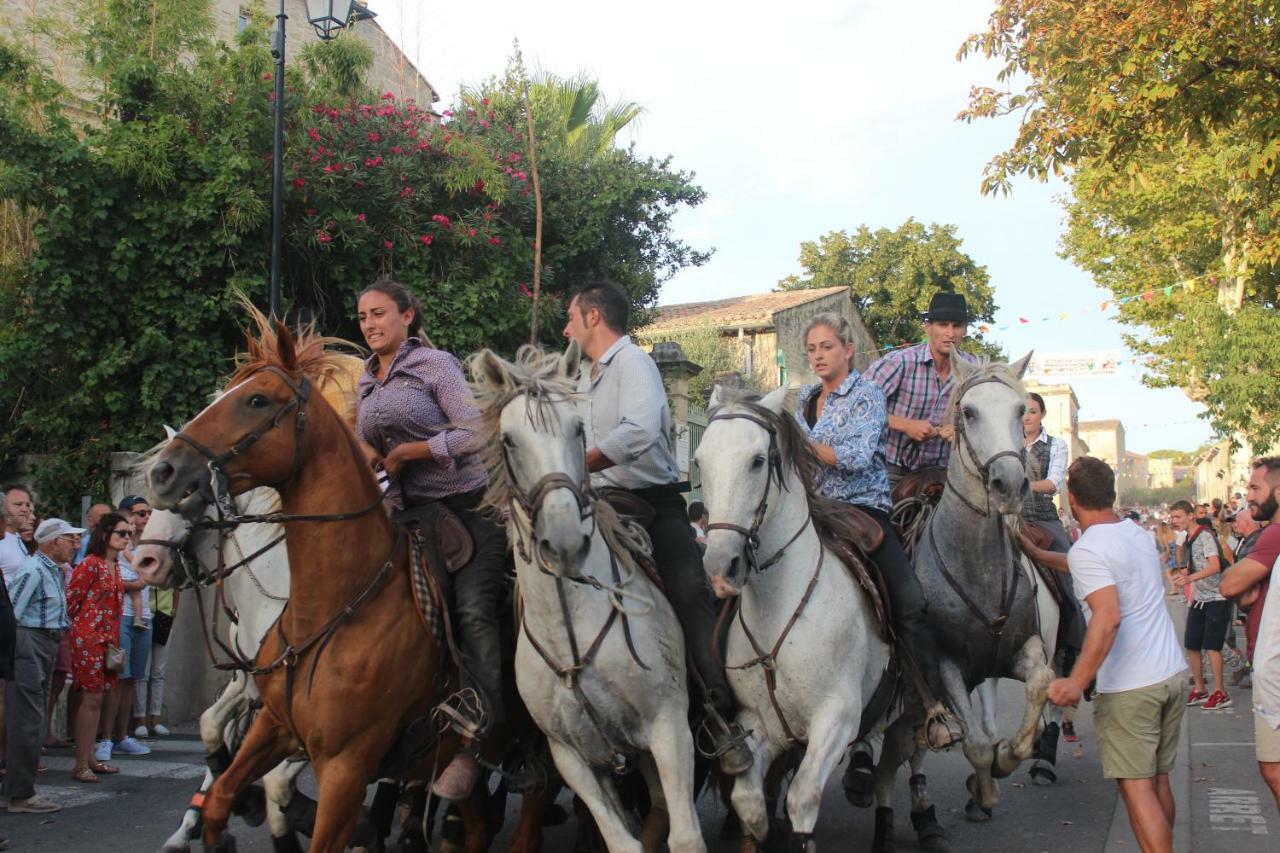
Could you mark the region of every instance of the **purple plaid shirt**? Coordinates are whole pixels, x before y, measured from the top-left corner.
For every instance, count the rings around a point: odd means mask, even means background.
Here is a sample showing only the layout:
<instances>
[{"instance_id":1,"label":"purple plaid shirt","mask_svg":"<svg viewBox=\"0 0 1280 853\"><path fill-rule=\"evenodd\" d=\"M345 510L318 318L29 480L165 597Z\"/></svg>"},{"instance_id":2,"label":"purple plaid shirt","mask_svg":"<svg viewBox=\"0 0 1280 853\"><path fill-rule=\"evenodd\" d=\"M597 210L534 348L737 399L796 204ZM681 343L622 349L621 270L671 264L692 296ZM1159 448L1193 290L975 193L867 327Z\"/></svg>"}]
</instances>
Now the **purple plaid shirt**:
<instances>
[{"instance_id":1,"label":"purple plaid shirt","mask_svg":"<svg viewBox=\"0 0 1280 853\"><path fill-rule=\"evenodd\" d=\"M863 376L883 389L889 414L910 419L925 420L936 426L943 426L951 395L951 373L944 381L940 379L927 341L917 345L887 354L871 365ZM886 462L912 471L935 465L945 466L949 460L950 444L939 437L921 443L913 442L905 433L890 429L886 449ZM976 364L974 357L953 349L951 355Z\"/></svg>"},{"instance_id":2,"label":"purple plaid shirt","mask_svg":"<svg viewBox=\"0 0 1280 853\"><path fill-rule=\"evenodd\" d=\"M360 399L357 424L357 435L385 456L397 445L426 440L433 459L412 462L404 467L388 489L388 504L403 508L405 493L417 502L465 493L487 484L487 473L473 444L480 415L458 360L452 354L425 346L415 337L403 342L381 383L376 377L377 355L371 356L357 386Z\"/></svg>"}]
</instances>

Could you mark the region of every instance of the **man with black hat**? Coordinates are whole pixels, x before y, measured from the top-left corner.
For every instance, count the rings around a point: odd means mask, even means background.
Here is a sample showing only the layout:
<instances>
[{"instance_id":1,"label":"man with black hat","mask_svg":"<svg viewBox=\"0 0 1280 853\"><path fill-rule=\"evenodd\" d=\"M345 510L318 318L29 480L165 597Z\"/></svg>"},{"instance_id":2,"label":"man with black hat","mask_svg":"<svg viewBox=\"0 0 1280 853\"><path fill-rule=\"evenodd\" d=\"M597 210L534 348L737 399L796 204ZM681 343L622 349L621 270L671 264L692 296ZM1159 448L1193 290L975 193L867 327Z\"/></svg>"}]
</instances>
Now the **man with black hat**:
<instances>
[{"instance_id":1,"label":"man with black hat","mask_svg":"<svg viewBox=\"0 0 1280 853\"><path fill-rule=\"evenodd\" d=\"M890 482L894 486L907 473L933 466L944 466L948 463L953 426L944 424L951 395L952 355L973 362L977 360L955 348L967 336L967 326L972 319L963 294L940 291L934 294L924 320L925 342L888 353L871 365L864 375L883 389L888 410L889 437L886 452Z\"/></svg>"}]
</instances>

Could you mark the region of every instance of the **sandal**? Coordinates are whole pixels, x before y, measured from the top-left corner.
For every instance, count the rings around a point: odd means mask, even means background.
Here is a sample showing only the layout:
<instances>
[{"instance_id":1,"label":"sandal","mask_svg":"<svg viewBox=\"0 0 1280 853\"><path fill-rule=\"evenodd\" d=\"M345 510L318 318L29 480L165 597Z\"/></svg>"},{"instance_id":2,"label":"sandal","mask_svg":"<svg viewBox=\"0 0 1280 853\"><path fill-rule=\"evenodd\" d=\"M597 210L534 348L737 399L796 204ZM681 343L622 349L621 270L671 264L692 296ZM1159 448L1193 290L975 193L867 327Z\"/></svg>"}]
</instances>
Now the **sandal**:
<instances>
[{"instance_id":1,"label":"sandal","mask_svg":"<svg viewBox=\"0 0 1280 853\"><path fill-rule=\"evenodd\" d=\"M65 749L74 746L74 742L64 739L54 739L44 741L43 746L44 750L57 749Z\"/></svg>"},{"instance_id":2,"label":"sandal","mask_svg":"<svg viewBox=\"0 0 1280 853\"><path fill-rule=\"evenodd\" d=\"M90 767L84 767L73 770L72 777L75 781L85 783L99 783L100 779Z\"/></svg>"},{"instance_id":3,"label":"sandal","mask_svg":"<svg viewBox=\"0 0 1280 853\"><path fill-rule=\"evenodd\" d=\"M88 766L90 770L98 774L103 774L110 775L120 773L120 768L104 763L95 761Z\"/></svg>"}]
</instances>

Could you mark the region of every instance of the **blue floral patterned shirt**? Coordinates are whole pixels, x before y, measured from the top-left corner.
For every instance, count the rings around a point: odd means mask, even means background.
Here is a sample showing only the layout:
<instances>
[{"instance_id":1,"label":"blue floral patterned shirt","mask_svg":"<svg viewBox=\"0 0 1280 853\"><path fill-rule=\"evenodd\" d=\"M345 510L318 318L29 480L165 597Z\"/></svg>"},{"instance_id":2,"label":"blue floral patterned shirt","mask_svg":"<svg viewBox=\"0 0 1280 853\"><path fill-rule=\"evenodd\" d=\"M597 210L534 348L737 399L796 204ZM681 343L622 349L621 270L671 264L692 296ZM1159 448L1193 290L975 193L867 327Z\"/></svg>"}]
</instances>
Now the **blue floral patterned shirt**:
<instances>
[{"instance_id":1,"label":"blue floral patterned shirt","mask_svg":"<svg viewBox=\"0 0 1280 853\"><path fill-rule=\"evenodd\" d=\"M892 508L885 450L888 434L885 395L876 384L863 378L857 371L852 371L839 388L830 393L820 416L811 429L805 417L805 410L811 398L822 390L819 384L805 385L800 392L800 404L795 417L811 440L834 448L837 461L835 466L824 466L818 482L818 490L827 497L847 503L889 512Z\"/></svg>"}]
</instances>

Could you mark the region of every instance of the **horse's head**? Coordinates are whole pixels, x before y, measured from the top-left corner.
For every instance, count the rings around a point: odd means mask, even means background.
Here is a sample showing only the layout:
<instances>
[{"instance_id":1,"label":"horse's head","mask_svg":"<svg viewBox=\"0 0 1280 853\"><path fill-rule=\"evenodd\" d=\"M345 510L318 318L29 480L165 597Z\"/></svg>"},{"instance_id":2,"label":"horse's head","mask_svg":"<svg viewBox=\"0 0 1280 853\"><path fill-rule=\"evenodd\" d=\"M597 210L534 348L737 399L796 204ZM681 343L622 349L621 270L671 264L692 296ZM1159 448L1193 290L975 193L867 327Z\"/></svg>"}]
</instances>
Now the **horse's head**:
<instances>
[{"instance_id":1,"label":"horse's head","mask_svg":"<svg viewBox=\"0 0 1280 853\"><path fill-rule=\"evenodd\" d=\"M188 543L195 523L179 513L167 510L155 509L142 533L142 542L136 550L133 567L141 579L150 586L169 587L179 580L173 571L177 553L190 545L195 546L196 542ZM211 543L216 537L204 536L203 541Z\"/></svg>"},{"instance_id":2,"label":"horse's head","mask_svg":"<svg viewBox=\"0 0 1280 853\"><path fill-rule=\"evenodd\" d=\"M952 469L958 466L968 475L981 481L990 505L1003 514L1018 515L1030 488L1025 471L1022 417L1025 412L1026 392L1020 380L1032 356L1029 352L1023 359L1011 364L994 363L975 365L958 358L952 359L954 445L951 460Z\"/></svg>"},{"instance_id":3,"label":"horse's head","mask_svg":"<svg viewBox=\"0 0 1280 853\"><path fill-rule=\"evenodd\" d=\"M804 445L795 443L786 406L788 389L783 386L758 400L743 399L723 400L718 387L711 400L712 415L695 455L702 478L703 499L711 522L708 527L704 567L716 596L723 598L739 594L747 581L761 533L784 507L783 491L792 492L803 505L806 491L801 484L792 489L794 478L793 454L804 450Z\"/></svg>"},{"instance_id":4,"label":"horse's head","mask_svg":"<svg viewBox=\"0 0 1280 853\"><path fill-rule=\"evenodd\" d=\"M511 511L515 536L528 536L529 557L556 574L575 575L587 555L594 529L587 468L584 415L576 390L580 357L577 345L572 343L563 355L547 354L532 346L521 347L514 364L485 349L474 355L469 361L476 397L484 414L485 448L492 482L486 504Z\"/></svg>"}]
</instances>

